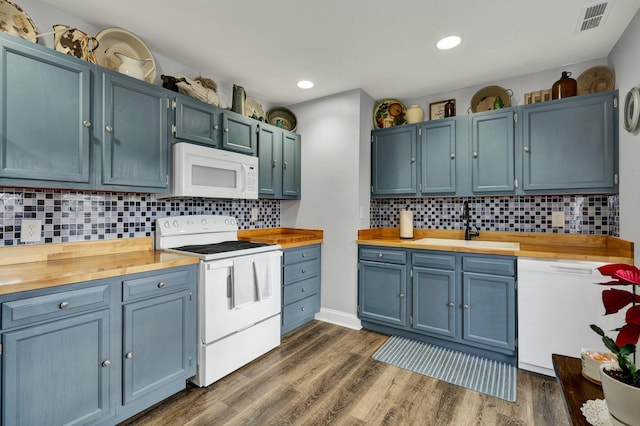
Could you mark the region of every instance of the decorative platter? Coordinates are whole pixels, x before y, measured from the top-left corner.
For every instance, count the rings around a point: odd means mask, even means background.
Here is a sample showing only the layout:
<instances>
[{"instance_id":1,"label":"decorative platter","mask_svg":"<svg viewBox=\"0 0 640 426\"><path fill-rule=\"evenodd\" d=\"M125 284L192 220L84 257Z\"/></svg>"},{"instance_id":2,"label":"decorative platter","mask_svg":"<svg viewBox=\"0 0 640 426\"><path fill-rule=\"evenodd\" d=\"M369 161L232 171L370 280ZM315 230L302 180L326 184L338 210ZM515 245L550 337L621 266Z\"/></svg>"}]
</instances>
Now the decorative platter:
<instances>
[{"instance_id":1,"label":"decorative platter","mask_svg":"<svg viewBox=\"0 0 640 426\"><path fill-rule=\"evenodd\" d=\"M385 127L384 124L385 118L392 120L392 126L402 125L406 123L405 117L406 107L404 103L396 99L387 99L378 103L374 109L372 117L373 123L375 128L381 128Z\"/></svg>"},{"instance_id":2,"label":"decorative platter","mask_svg":"<svg viewBox=\"0 0 640 426\"><path fill-rule=\"evenodd\" d=\"M595 93L612 90L615 85L615 74L613 70L606 66L595 66L586 70L580 74L577 79L577 94L580 95Z\"/></svg>"},{"instance_id":3,"label":"decorative platter","mask_svg":"<svg viewBox=\"0 0 640 426\"><path fill-rule=\"evenodd\" d=\"M266 118L264 110L261 104L255 99L251 97L246 97L245 102L244 111L244 115L261 121L266 121Z\"/></svg>"},{"instance_id":4,"label":"decorative platter","mask_svg":"<svg viewBox=\"0 0 640 426\"><path fill-rule=\"evenodd\" d=\"M7 0L0 0L0 30L2 31L29 41L36 43L38 34L35 25L28 15L17 5Z\"/></svg>"},{"instance_id":5,"label":"decorative platter","mask_svg":"<svg viewBox=\"0 0 640 426\"><path fill-rule=\"evenodd\" d=\"M284 128L286 130L295 131L297 126L297 119L295 115L292 111L287 108L283 107L275 107L270 109L267 113L267 120L269 124L280 127Z\"/></svg>"},{"instance_id":6,"label":"decorative platter","mask_svg":"<svg viewBox=\"0 0 640 426\"><path fill-rule=\"evenodd\" d=\"M126 30L119 28L108 28L99 32L96 36L99 45L95 52L97 64L117 72L121 62L115 55L114 52L119 52L129 57L141 60L150 59L143 65L143 70L146 76L144 80L150 83L154 83L157 75L155 62L152 52L144 42L136 35Z\"/></svg>"}]
</instances>

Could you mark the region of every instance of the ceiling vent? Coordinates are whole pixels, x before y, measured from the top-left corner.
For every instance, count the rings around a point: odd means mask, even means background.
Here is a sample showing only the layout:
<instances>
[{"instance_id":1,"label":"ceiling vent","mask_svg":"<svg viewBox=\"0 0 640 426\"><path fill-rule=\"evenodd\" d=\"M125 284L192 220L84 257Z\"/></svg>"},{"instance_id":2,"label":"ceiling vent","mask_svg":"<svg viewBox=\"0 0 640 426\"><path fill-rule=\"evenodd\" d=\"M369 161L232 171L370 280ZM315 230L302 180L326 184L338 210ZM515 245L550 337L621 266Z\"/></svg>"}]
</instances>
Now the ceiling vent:
<instances>
[{"instance_id":1,"label":"ceiling vent","mask_svg":"<svg viewBox=\"0 0 640 426\"><path fill-rule=\"evenodd\" d=\"M577 31L580 32L596 28L602 25L607 17L612 6L613 0L604 1L590 4L582 8L578 24Z\"/></svg>"}]
</instances>

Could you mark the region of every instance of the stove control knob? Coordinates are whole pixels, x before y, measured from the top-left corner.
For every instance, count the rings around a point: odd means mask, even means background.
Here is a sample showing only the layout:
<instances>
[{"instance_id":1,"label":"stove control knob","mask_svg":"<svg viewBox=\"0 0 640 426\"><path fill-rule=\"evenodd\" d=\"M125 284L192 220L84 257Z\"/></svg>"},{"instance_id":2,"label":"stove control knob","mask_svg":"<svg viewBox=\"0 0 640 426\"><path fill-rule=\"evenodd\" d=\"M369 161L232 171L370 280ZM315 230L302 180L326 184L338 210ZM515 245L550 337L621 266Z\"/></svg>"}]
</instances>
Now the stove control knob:
<instances>
[{"instance_id":1,"label":"stove control knob","mask_svg":"<svg viewBox=\"0 0 640 426\"><path fill-rule=\"evenodd\" d=\"M233 219L230 220L231 225L235 225L235 220Z\"/></svg>"},{"instance_id":2,"label":"stove control knob","mask_svg":"<svg viewBox=\"0 0 640 426\"><path fill-rule=\"evenodd\" d=\"M166 228L170 228L170 226L171 226L169 221L165 221L164 223L164 227Z\"/></svg>"},{"instance_id":3,"label":"stove control knob","mask_svg":"<svg viewBox=\"0 0 640 426\"><path fill-rule=\"evenodd\" d=\"M179 227L180 225L179 221L178 220L174 220L173 223L174 227Z\"/></svg>"},{"instance_id":4,"label":"stove control knob","mask_svg":"<svg viewBox=\"0 0 640 426\"><path fill-rule=\"evenodd\" d=\"M207 219L205 218L204 217L201 221L202 225L207 225L208 223Z\"/></svg>"}]
</instances>

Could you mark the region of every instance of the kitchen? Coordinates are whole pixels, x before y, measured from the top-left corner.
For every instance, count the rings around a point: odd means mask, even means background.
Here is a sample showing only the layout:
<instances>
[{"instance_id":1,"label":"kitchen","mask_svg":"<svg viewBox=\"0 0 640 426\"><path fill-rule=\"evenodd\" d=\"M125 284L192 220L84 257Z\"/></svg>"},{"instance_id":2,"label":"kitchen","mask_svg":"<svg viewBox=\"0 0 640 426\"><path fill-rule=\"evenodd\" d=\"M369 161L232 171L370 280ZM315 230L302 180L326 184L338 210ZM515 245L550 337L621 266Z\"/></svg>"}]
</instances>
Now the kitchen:
<instances>
[{"instance_id":1,"label":"kitchen","mask_svg":"<svg viewBox=\"0 0 640 426\"><path fill-rule=\"evenodd\" d=\"M303 196L301 202L199 200L193 201L159 201L149 194L112 194L50 191L38 192L7 191L3 193L3 208L5 227L3 238L6 245L16 241L16 235L6 226L18 226L8 216L15 212L36 213L31 217L61 216L61 224L58 230L53 223L45 225L45 238L58 243L67 232L69 241L91 238L95 235L109 237L128 237L149 235L155 215L233 210L239 222L248 227L273 227L284 226L324 230L323 263L323 294L321 319L356 328L360 325L356 314L357 230L370 228L369 165L368 149L371 125L370 118L375 102L366 92L357 89L292 106L298 118L299 130L303 137ZM631 162L637 155L637 136L620 129L620 221L619 236L630 241L637 241L640 233L633 220L640 208L637 204L633 182L637 181L636 169ZM621 96L637 83L634 71L638 64L633 53L633 41L637 39L638 23L636 18L608 57L577 64L571 69L575 76L590 66L609 63L616 71L616 80ZM559 77L560 68L528 76L490 82L511 88L519 94L548 85ZM88 31L90 26L82 25L39 2L20 2L38 23L42 30L59 22L75 24ZM477 86L422 98L406 99L407 104L419 103L425 106L431 101L455 97L461 112ZM259 207L260 213L257 223L251 221L251 210ZM326 174L326 163L341 173ZM599 202L608 206L609 199ZM360 145L354 145L353 140L360 140ZM393 223L389 215L386 221Z\"/></svg>"}]
</instances>

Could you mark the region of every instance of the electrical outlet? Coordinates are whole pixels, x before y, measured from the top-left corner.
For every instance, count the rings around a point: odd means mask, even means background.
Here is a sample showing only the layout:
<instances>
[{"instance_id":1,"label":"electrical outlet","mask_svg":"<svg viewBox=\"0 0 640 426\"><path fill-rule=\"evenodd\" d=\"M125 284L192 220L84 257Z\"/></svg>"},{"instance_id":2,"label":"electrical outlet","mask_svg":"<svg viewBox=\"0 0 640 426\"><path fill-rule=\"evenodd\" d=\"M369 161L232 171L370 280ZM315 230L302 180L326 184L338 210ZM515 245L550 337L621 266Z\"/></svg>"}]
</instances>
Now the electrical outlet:
<instances>
[{"instance_id":1,"label":"electrical outlet","mask_svg":"<svg viewBox=\"0 0 640 426\"><path fill-rule=\"evenodd\" d=\"M35 220L23 219L21 226L21 238L20 238L22 242L38 242L41 240L42 224L42 220Z\"/></svg>"},{"instance_id":2,"label":"electrical outlet","mask_svg":"<svg viewBox=\"0 0 640 426\"><path fill-rule=\"evenodd\" d=\"M553 211L552 214L552 227L564 227L565 223L565 213L562 211Z\"/></svg>"},{"instance_id":3,"label":"electrical outlet","mask_svg":"<svg viewBox=\"0 0 640 426\"><path fill-rule=\"evenodd\" d=\"M259 209L257 208L252 208L251 211L251 221L255 221L254 222L258 220Z\"/></svg>"}]
</instances>

